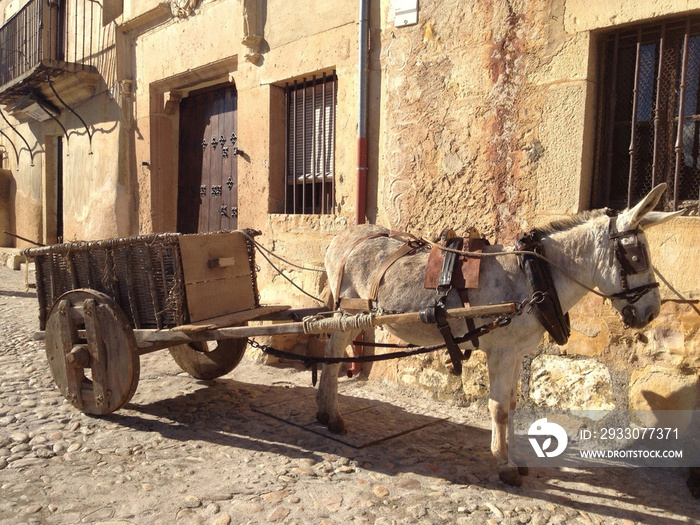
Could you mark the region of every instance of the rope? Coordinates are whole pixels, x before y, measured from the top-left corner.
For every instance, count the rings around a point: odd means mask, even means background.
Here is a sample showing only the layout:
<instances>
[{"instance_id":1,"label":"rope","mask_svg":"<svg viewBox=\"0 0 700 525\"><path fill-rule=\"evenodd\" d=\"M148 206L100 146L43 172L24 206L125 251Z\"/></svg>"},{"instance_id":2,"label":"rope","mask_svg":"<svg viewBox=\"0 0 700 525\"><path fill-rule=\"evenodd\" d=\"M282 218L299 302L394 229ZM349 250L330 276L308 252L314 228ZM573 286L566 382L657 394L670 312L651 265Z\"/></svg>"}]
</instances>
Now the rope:
<instances>
[{"instance_id":1,"label":"rope","mask_svg":"<svg viewBox=\"0 0 700 525\"><path fill-rule=\"evenodd\" d=\"M673 302L681 304L690 304L693 309L700 315L700 310L694 305L700 303L700 299L687 299L680 294L668 281L654 266L653 270L656 275L662 280L669 290L670 290L681 299L674 299L662 300L662 302L666 301Z\"/></svg>"},{"instance_id":2,"label":"rope","mask_svg":"<svg viewBox=\"0 0 700 525\"><path fill-rule=\"evenodd\" d=\"M352 329L361 330L366 330L373 327L373 323L375 315L372 313L364 313L353 315L345 313L339 316L332 317L310 316L302 319L304 334L321 334L330 333L338 331L344 332Z\"/></svg>"},{"instance_id":3,"label":"rope","mask_svg":"<svg viewBox=\"0 0 700 525\"><path fill-rule=\"evenodd\" d=\"M325 269L314 267L302 266L295 263L289 261L276 254L259 243L251 236L244 232L244 235L259 249L263 251L285 263L290 266L303 270L308 271L312 271L321 273L325 273Z\"/></svg>"},{"instance_id":4,"label":"rope","mask_svg":"<svg viewBox=\"0 0 700 525\"><path fill-rule=\"evenodd\" d=\"M322 304L325 304L325 301L312 295L304 290L298 285L295 283L278 268L274 265L264 253L260 252L260 254L277 273L287 280L291 284L297 289L312 299Z\"/></svg>"},{"instance_id":5,"label":"rope","mask_svg":"<svg viewBox=\"0 0 700 525\"><path fill-rule=\"evenodd\" d=\"M265 252L291 266L303 270L325 273L325 269L304 267L301 266L286 260L270 251L255 240L253 236L244 231L242 231L246 238L259 249L260 254L276 272L288 281L293 286L305 295L318 302L325 305L325 301L319 298L314 296L307 292L295 283L278 268L263 252Z\"/></svg>"}]
</instances>

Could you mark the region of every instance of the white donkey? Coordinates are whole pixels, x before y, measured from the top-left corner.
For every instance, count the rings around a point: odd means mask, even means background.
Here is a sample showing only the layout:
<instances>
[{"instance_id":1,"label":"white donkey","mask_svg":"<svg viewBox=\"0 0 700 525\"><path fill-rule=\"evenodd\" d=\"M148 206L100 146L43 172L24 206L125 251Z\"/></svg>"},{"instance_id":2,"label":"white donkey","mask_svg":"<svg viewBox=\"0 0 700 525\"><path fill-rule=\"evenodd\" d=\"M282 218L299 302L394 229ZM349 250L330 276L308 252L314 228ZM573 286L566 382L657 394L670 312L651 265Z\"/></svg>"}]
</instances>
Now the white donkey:
<instances>
[{"instance_id":1,"label":"white donkey","mask_svg":"<svg viewBox=\"0 0 700 525\"><path fill-rule=\"evenodd\" d=\"M653 211L666 187L664 183L656 187L635 207L612 217L606 210L585 212L536 230L534 235L541 241L545 256L555 264L550 266L551 274L564 313L568 311L593 288L610 299L629 327L640 328L652 321L660 312L660 298L642 229L665 221L678 214ZM528 472L508 461L508 409L515 409L517 382L523 357L536 349L545 331L536 316L525 313L514 318L509 325L495 330L480 338L479 347L487 354L490 385L489 404L492 421L491 451L499 463L499 475L504 482L517 485L522 482L520 475ZM385 228L374 225L361 225L347 230L334 238L327 249L325 264L331 290L336 290L340 274L342 278L339 297L368 299L375 269L403 243L399 240L384 236L360 240L376 234L387 233ZM377 306L388 312L417 312L436 300L436 291L425 289L423 285L428 249L421 249L418 253L400 258L384 273L377 295ZM482 257L479 288L468 291L471 306L510 302L521 302L530 299L527 280L514 254ZM319 420L336 433L346 432L338 407L337 382L340 364L323 365L317 398ZM417 323L388 326L389 331L406 342L421 345L431 345L444 341L435 325ZM326 348L327 357L340 357L358 334L356 330L333 333ZM630 272L626 258L646 259L647 264ZM485 247L484 253L510 252L514 249L497 245ZM455 336L461 336L466 330L455 322L450 320ZM461 348L471 348L471 343L464 343ZM344 272L340 267L347 256ZM569 275L585 286L575 283Z\"/></svg>"}]
</instances>

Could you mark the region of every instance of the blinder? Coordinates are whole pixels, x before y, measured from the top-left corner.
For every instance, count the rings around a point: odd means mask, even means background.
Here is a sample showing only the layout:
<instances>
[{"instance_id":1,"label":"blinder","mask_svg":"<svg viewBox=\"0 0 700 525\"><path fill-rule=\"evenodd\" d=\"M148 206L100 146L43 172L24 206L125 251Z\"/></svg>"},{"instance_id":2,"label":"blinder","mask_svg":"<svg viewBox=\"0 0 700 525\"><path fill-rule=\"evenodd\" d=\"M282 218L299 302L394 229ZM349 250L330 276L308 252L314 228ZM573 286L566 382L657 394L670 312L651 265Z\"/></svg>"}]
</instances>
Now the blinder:
<instances>
[{"instance_id":1,"label":"blinder","mask_svg":"<svg viewBox=\"0 0 700 525\"><path fill-rule=\"evenodd\" d=\"M638 235L643 231L639 229L629 230L621 232L613 232L614 224L613 218L611 216L609 230L609 238L612 245L610 252L610 264L617 260L624 275L633 275L649 270L649 265L645 245L639 241ZM626 245L621 243L621 239L634 236L634 243Z\"/></svg>"},{"instance_id":2,"label":"blinder","mask_svg":"<svg viewBox=\"0 0 700 525\"><path fill-rule=\"evenodd\" d=\"M649 262L645 245L639 241L638 235L643 232L639 228L620 232L615 232L615 221L616 215L609 213L609 239L611 244L610 249L610 266L616 261L620 268L620 279L623 291L608 296L612 299L622 299L627 301L630 305L635 303L653 289L659 287L659 282L653 282L630 289L627 280L627 276L642 273L649 269ZM629 237L634 237L634 243L625 245L620 240ZM626 305L627 317L637 316L632 313L633 307Z\"/></svg>"}]
</instances>

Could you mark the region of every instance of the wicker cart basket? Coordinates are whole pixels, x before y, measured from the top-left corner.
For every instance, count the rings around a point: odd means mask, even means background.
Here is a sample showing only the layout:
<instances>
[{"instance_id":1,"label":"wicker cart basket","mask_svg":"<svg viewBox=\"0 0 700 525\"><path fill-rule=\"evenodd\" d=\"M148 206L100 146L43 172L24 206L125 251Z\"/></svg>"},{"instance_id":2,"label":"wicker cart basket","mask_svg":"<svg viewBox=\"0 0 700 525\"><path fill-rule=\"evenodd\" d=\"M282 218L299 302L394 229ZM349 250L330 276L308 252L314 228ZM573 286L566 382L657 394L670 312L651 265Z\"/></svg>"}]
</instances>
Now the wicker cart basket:
<instances>
[{"instance_id":1,"label":"wicker cart basket","mask_svg":"<svg viewBox=\"0 0 700 525\"><path fill-rule=\"evenodd\" d=\"M259 303L252 236L258 232L248 230L189 235L166 233L84 242L73 242L28 249L22 253L35 259L38 298L40 307L40 328L44 330L51 309L57 299L67 291L85 288L104 293L114 299L135 328L169 328L222 315L258 307Z\"/></svg>"}]
</instances>

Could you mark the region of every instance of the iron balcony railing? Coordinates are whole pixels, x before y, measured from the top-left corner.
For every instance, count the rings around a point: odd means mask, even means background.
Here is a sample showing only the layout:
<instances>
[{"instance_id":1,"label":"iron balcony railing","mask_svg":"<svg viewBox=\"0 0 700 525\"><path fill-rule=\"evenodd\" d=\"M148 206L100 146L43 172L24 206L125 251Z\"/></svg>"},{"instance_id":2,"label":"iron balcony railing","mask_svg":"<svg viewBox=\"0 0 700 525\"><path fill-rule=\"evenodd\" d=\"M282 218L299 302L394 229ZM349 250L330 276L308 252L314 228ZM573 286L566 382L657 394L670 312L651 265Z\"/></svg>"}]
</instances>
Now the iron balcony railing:
<instances>
[{"instance_id":1,"label":"iron balcony railing","mask_svg":"<svg viewBox=\"0 0 700 525\"><path fill-rule=\"evenodd\" d=\"M0 29L0 94L41 68L67 69L76 70L75 65L84 66L93 66L98 49L101 27L101 13L99 5L90 0L30 0L24 7L10 18ZM74 66L67 68L68 63Z\"/></svg>"}]
</instances>

